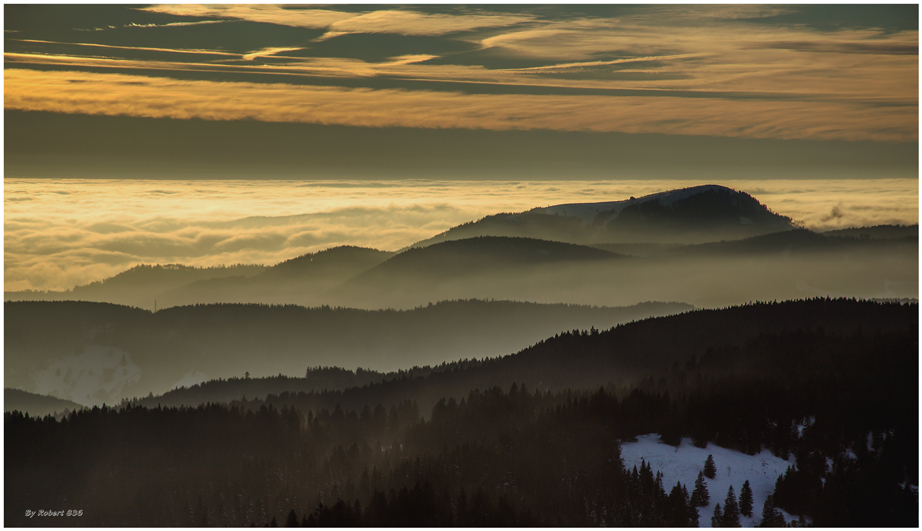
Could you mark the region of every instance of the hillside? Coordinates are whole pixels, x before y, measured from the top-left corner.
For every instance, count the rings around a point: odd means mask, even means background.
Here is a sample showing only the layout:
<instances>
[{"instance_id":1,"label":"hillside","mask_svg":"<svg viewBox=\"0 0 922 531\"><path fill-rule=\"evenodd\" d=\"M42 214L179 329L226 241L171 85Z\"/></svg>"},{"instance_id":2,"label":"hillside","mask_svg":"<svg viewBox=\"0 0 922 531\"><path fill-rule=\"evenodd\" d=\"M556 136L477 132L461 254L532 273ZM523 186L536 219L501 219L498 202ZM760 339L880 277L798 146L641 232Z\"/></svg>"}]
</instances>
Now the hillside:
<instances>
[{"instance_id":1,"label":"hillside","mask_svg":"<svg viewBox=\"0 0 922 531\"><path fill-rule=\"evenodd\" d=\"M154 265L140 264L109 278L76 287L63 291L42 291L4 292L5 301L32 300L79 300L120 304L152 309L158 296L164 292L193 283L211 279L246 278L254 276L265 270L265 266L243 264L200 268L178 264Z\"/></svg>"},{"instance_id":2,"label":"hillside","mask_svg":"<svg viewBox=\"0 0 922 531\"><path fill-rule=\"evenodd\" d=\"M4 388L4 412L19 411L34 417L43 417L47 415L62 415L68 412L78 410L83 408L83 406L74 402L40 394L31 393L18 389Z\"/></svg>"},{"instance_id":3,"label":"hillside","mask_svg":"<svg viewBox=\"0 0 922 531\"><path fill-rule=\"evenodd\" d=\"M327 396L321 394L303 395L303 403L291 396L275 405L294 404L301 408L332 407L337 403L349 408L359 408L372 398L388 406L410 397L425 411L442 397L462 398L470 389L484 389L524 382L535 389L555 391L570 388L597 389L601 385L631 388L648 376L680 372L711 371L719 367L722 375L769 377L798 374L800 378L817 375L837 361L828 357L828 351L858 349L861 366L883 361L883 350L878 357L868 357L866 340L872 342L875 334L912 342L918 327L918 305L845 300L814 299L776 303L760 303L717 310L702 310L626 323L605 331L576 330L555 335L516 353L482 361L473 360L458 367L419 376L403 375L369 388L358 388ZM888 367L915 367L919 363L913 351L901 351ZM888 368L878 367L864 374L853 373L858 379ZM811 341L826 345L817 351ZM778 341L790 346L778 351Z\"/></svg>"},{"instance_id":4,"label":"hillside","mask_svg":"<svg viewBox=\"0 0 922 531\"><path fill-rule=\"evenodd\" d=\"M254 378L280 374L301 376L308 367L334 364L351 369L358 367L388 371L416 365L436 365L445 361L496 356L513 352L560 331L575 328L606 328L623 322L688 310L688 305L673 303L647 303L623 308L533 304L520 302L467 300L441 303L404 311L390 310L372 311L346 308L251 305L202 305L167 308L156 313L116 305L82 302L5 302L5 385L65 397L86 404L116 403L123 398L164 392L181 385L189 386L209 379L239 377L249 372Z\"/></svg>"},{"instance_id":5,"label":"hillside","mask_svg":"<svg viewBox=\"0 0 922 531\"><path fill-rule=\"evenodd\" d=\"M247 303L315 305L326 302L323 295L325 291L379 264L395 254L389 252L351 246L340 246L296 257L267 268L257 275L249 277L218 278L203 280L169 290L159 295L158 302L161 308L194 304L225 303Z\"/></svg>"},{"instance_id":6,"label":"hillside","mask_svg":"<svg viewBox=\"0 0 922 531\"><path fill-rule=\"evenodd\" d=\"M462 240L447 241L427 247L409 249L331 290L327 296L341 304L360 307L409 307L430 302L463 298L487 298L525 300L545 302L570 301L556 296L553 292L565 290L575 281L579 283L578 275L571 272L586 266L600 265L605 267L623 258L619 255L595 248L565 243L516 237L478 237Z\"/></svg>"},{"instance_id":7,"label":"hillside","mask_svg":"<svg viewBox=\"0 0 922 531\"><path fill-rule=\"evenodd\" d=\"M742 525L795 519L822 527L863 526L915 527L918 523L918 361L918 306L846 300L815 299L697 311L625 324L606 331L560 333L516 354L443 366L426 374L405 372L345 390L289 392L191 408L166 408L161 397L151 397L115 408L95 408L71 415L66 422L39 421L16 414L6 415L7 476L9 499L19 508L45 496L65 497L87 510L82 525L128 525L144 521L158 525L274 525L362 526L550 526L707 527L717 502L728 509L723 525L735 525L728 507L745 513L741 483L748 480L752 488L752 516L739 516ZM697 502L696 472L708 473L701 458L714 455L714 476L702 482L709 500ZM21 511L6 511L6 523L24 523ZM50 480L60 469L75 471L58 482ZM332 371L345 379L367 377L363 374ZM164 500L180 504L184 510L174 512ZM211 481L223 486L220 491L206 488ZM656 444L646 434L660 434Z\"/></svg>"}]
</instances>

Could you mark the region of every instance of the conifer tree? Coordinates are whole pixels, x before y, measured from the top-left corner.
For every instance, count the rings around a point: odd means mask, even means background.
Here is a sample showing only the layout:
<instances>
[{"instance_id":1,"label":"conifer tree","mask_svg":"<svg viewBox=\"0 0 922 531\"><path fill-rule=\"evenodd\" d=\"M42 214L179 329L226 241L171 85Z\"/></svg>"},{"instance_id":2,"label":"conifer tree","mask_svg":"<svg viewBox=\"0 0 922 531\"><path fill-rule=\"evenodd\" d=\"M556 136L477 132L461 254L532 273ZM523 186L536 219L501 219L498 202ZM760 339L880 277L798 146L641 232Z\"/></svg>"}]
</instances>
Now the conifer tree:
<instances>
[{"instance_id":1,"label":"conifer tree","mask_svg":"<svg viewBox=\"0 0 922 531\"><path fill-rule=\"evenodd\" d=\"M288 515L286 521L285 527L299 527L299 522L296 514L293 508Z\"/></svg>"},{"instance_id":2,"label":"conifer tree","mask_svg":"<svg viewBox=\"0 0 922 531\"><path fill-rule=\"evenodd\" d=\"M665 525L669 527L684 527L688 525L688 501L687 497L683 492L682 484L678 482L672 489L667 499L667 508Z\"/></svg>"},{"instance_id":3,"label":"conifer tree","mask_svg":"<svg viewBox=\"0 0 922 531\"><path fill-rule=\"evenodd\" d=\"M691 498L691 505L694 507L703 507L709 505L709 494L703 472L699 472Z\"/></svg>"},{"instance_id":4,"label":"conifer tree","mask_svg":"<svg viewBox=\"0 0 922 531\"><path fill-rule=\"evenodd\" d=\"M740 514L747 517L752 517L753 505L753 494L748 480L746 480L742 486L739 501L739 506Z\"/></svg>"},{"instance_id":5,"label":"conifer tree","mask_svg":"<svg viewBox=\"0 0 922 531\"><path fill-rule=\"evenodd\" d=\"M709 454L705 462L703 472L706 477L713 480L716 476L716 468L713 456Z\"/></svg>"},{"instance_id":6,"label":"conifer tree","mask_svg":"<svg viewBox=\"0 0 922 531\"><path fill-rule=\"evenodd\" d=\"M739 521L739 508L732 484L728 490L727 496L725 500L724 507L723 521L722 526L725 527L740 527L741 525Z\"/></svg>"},{"instance_id":7,"label":"conifer tree","mask_svg":"<svg viewBox=\"0 0 922 531\"><path fill-rule=\"evenodd\" d=\"M762 520L758 527L784 527L784 519L780 512L774 507L773 495L768 495L763 505L762 514Z\"/></svg>"},{"instance_id":8,"label":"conifer tree","mask_svg":"<svg viewBox=\"0 0 922 531\"><path fill-rule=\"evenodd\" d=\"M723 515L720 503L717 503L715 507L711 521L711 526L716 528L717 527L723 527Z\"/></svg>"}]
</instances>

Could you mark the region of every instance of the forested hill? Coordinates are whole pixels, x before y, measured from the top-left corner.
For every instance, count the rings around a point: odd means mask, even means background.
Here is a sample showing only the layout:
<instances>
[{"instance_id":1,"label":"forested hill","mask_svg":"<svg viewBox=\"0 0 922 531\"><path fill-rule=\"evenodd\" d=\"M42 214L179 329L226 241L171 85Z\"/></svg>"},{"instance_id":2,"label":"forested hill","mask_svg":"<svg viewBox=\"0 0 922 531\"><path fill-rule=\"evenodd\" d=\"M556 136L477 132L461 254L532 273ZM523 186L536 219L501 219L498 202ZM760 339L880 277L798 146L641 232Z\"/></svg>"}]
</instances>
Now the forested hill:
<instances>
[{"instance_id":1,"label":"forested hill","mask_svg":"<svg viewBox=\"0 0 922 531\"><path fill-rule=\"evenodd\" d=\"M287 403L306 410L327 407L359 408L368 403L396 404L405 399L416 400L424 412L442 397L463 397L472 389L486 389L494 386L507 387L515 382L543 390L596 389L601 385L628 388L643 384L650 377L684 378L693 375L710 376L807 378L828 371L830 375L845 372L858 381L882 373L901 378L919 366L913 346L918 331L918 305L848 300L815 299L774 303L760 303L718 310L701 310L623 324L606 331L576 330L553 336L515 354L483 360L469 360L422 371L407 371L375 378L369 385L327 393L298 393L295 387L283 397L268 398L279 407ZM204 386L141 400L145 406L194 405L211 399ZM854 371L855 367L866 367L866 372Z\"/></svg>"},{"instance_id":2,"label":"forested hill","mask_svg":"<svg viewBox=\"0 0 922 531\"><path fill-rule=\"evenodd\" d=\"M689 310L690 305L675 303L645 303L627 307L598 307L501 301L466 300L442 302L409 310L363 310L346 308L223 304L174 307L154 313L129 307L87 302L5 302L5 384L10 387L47 392L87 404L116 403L123 398L163 393L180 385L189 385L210 379L282 374L300 377L308 367L335 364L351 369L362 367L387 371L466 358L493 357L514 352L561 331L574 328L607 328L620 323ZM124 388L88 403L85 390L81 396L66 393L82 390L100 374L108 374L114 380L101 383L114 386L124 373ZM137 370L123 370L135 363ZM186 375L198 376L192 381Z\"/></svg>"},{"instance_id":3,"label":"forested hill","mask_svg":"<svg viewBox=\"0 0 922 531\"><path fill-rule=\"evenodd\" d=\"M54 397L36 394L16 389L4 388L4 410L8 412L11 411L20 411L29 414L33 416L42 417L46 415L63 415L72 411L78 410L84 407L71 401L59 399Z\"/></svg>"},{"instance_id":4,"label":"forested hill","mask_svg":"<svg viewBox=\"0 0 922 531\"><path fill-rule=\"evenodd\" d=\"M700 311L624 324L607 331L561 333L517 354L386 376L339 372L345 380L368 378L371 383L342 391L288 393L193 408L169 408L155 398L117 408L94 408L71 414L65 421L6 414L6 525L43 525L23 516L23 510L59 498L85 510L83 519L58 519L56 525L301 525L336 526L630 526L678 527L705 524L700 514L715 514L714 525L738 526L740 513L767 526L781 524L781 510L819 526L918 527L918 363L918 305L818 299ZM623 467L619 443L650 432L660 434L662 443L707 448L712 444L754 455L766 449L792 465L774 481L774 490L743 498L746 485L734 484L741 497L717 489L702 478L724 474L725 462L710 472L703 462L701 485L668 484L647 464L631 470ZM718 502L728 509L716 520Z\"/></svg>"}]
</instances>

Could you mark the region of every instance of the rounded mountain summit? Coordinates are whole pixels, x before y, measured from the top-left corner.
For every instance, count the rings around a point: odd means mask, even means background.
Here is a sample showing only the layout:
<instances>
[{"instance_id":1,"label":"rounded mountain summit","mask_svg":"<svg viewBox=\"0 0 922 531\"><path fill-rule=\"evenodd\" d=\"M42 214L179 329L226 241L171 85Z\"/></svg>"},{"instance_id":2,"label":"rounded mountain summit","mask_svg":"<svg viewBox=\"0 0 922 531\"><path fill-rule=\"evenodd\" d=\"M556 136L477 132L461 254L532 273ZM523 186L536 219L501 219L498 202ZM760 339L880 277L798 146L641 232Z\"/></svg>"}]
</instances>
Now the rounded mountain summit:
<instances>
[{"instance_id":1,"label":"rounded mountain summit","mask_svg":"<svg viewBox=\"0 0 922 531\"><path fill-rule=\"evenodd\" d=\"M424 247L440 242L483 236L525 237L579 244L626 243L674 243L691 244L744 238L794 229L798 228L791 218L775 213L749 194L722 186L711 184L661 192L637 198L604 202L563 204L534 209L519 213L501 213L455 227L430 239L416 243L411 247Z\"/></svg>"}]
</instances>

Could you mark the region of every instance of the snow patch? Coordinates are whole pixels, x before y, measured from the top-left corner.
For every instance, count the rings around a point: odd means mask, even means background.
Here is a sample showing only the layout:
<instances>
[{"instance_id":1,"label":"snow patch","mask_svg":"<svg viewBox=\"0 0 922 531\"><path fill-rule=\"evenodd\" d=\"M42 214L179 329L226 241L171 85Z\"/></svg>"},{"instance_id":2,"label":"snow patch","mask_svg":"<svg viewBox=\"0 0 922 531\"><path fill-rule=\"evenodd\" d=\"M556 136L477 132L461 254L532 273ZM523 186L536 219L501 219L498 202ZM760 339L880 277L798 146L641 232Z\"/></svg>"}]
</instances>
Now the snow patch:
<instances>
[{"instance_id":1,"label":"snow patch","mask_svg":"<svg viewBox=\"0 0 922 531\"><path fill-rule=\"evenodd\" d=\"M88 406L117 403L122 397L122 391L126 386L139 380L142 369L133 362L129 353L117 347L95 345L86 347L82 353L69 356L53 361L44 368L30 373L35 392L73 401Z\"/></svg>"},{"instance_id":2,"label":"snow patch","mask_svg":"<svg viewBox=\"0 0 922 531\"><path fill-rule=\"evenodd\" d=\"M555 205L543 208L537 208L532 211L552 215L561 215L579 218L585 223L590 223L600 212L613 212L616 217L623 209L633 204L637 204L652 200L658 200L661 205L668 206L676 202L701 193L712 190L729 190L728 188L718 185L704 185L656 193L641 197L618 201L591 203L579 203Z\"/></svg>"},{"instance_id":3,"label":"snow patch","mask_svg":"<svg viewBox=\"0 0 922 531\"><path fill-rule=\"evenodd\" d=\"M650 465L654 474L658 471L663 474L663 486L668 494L677 482L682 482L691 495L699 472L703 471L708 454L713 456L717 472L715 479L706 479L710 500L709 505L697 508L699 513L699 526L710 527L715 505L719 503L723 506L729 487L732 485L738 500L744 481L749 480L753 495L753 517L739 516L742 527L754 527L760 523L762 507L767 496L773 493L778 476L783 475L789 466L794 466L793 460L784 460L765 450L753 456L734 450L724 448L710 443L703 449L693 445L690 438L684 438L679 447L662 444L657 433L637 437L637 442L622 443L622 460L629 471L635 466L640 467L642 458ZM782 511L787 522L795 521L799 518Z\"/></svg>"}]
</instances>

